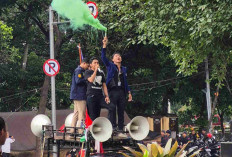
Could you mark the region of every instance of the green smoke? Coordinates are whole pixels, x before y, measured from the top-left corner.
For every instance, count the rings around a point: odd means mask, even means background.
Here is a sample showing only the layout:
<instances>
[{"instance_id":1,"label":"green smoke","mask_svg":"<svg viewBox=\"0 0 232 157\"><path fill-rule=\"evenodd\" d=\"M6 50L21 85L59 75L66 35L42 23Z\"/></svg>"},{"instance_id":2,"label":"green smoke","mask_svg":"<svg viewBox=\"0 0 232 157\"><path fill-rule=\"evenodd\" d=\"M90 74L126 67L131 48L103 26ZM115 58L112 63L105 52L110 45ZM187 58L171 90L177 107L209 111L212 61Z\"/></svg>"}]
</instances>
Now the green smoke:
<instances>
[{"instance_id":1,"label":"green smoke","mask_svg":"<svg viewBox=\"0 0 232 157\"><path fill-rule=\"evenodd\" d=\"M98 29L106 31L108 29L102 25L98 19L96 19L92 16L87 4L86 4L80 0L53 0L51 5L52 5L53 10L54 10L61 16L69 19L71 23L71 27L74 29L76 29L82 27L87 24L92 26Z\"/></svg>"}]
</instances>

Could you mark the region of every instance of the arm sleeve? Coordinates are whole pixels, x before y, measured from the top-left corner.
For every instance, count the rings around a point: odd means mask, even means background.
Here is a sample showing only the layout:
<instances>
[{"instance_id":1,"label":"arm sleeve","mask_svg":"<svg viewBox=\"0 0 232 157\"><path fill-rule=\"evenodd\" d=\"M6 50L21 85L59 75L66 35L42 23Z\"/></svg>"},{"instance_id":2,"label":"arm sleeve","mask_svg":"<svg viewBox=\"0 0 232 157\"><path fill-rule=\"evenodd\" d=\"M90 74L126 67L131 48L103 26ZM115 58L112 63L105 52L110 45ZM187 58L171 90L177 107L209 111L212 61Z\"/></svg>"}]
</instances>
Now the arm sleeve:
<instances>
[{"instance_id":1,"label":"arm sleeve","mask_svg":"<svg viewBox=\"0 0 232 157\"><path fill-rule=\"evenodd\" d=\"M101 54L101 58L103 62L106 66L109 66L110 64L109 60L106 58L106 48L102 48Z\"/></svg>"},{"instance_id":2,"label":"arm sleeve","mask_svg":"<svg viewBox=\"0 0 232 157\"><path fill-rule=\"evenodd\" d=\"M85 83L85 80L83 74L78 70L76 70L74 74L74 77L76 85L80 84Z\"/></svg>"},{"instance_id":3,"label":"arm sleeve","mask_svg":"<svg viewBox=\"0 0 232 157\"><path fill-rule=\"evenodd\" d=\"M106 83L106 81L104 73L102 73L102 83Z\"/></svg>"},{"instance_id":4,"label":"arm sleeve","mask_svg":"<svg viewBox=\"0 0 232 157\"><path fill-rule=\"evenodd\" d=\"M11 143L15 142L15 139L11 139L10 142Z\"/></svg>"},{"instance_id":5,"label":"arm sleeve","mask_svg":"<svg viewBox=\"0 0 232 157\"><path fill-rule=\"evenodd\" d=\"M85 70L84 79L87 80L88 80L89 76L90 78L92 74L91 75L91 71L87 70L86 72Z\"/></svg>"}]
</instances>

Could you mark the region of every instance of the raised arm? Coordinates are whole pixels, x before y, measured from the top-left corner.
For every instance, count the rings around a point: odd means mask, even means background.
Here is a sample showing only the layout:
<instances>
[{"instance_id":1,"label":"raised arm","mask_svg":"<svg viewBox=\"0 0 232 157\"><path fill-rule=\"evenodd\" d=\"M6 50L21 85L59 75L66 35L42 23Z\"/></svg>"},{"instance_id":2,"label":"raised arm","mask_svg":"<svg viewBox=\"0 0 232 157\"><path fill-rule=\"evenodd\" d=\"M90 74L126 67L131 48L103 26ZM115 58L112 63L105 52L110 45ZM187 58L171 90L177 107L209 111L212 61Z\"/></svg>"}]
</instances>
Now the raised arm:
<instances>
[{"instance_id":1,"label":"raised arm","mask_svg":"<svg viewBox=\"0 0 232 157\"><path fill-rule=\"evenodd\" d=\"M107 36L106 38L105 36L102 42L103 42L103 47L101 53L101 58L103 62L106 66L109 66L110 64L109 60L106 58L106 49L108 42Z\"/></svg>"},{"instance_id":2,"label":"raised arm","mask_svg":"<svg viewBox=\"0 0 232 157\"><path fill-rule=\"evenodd\" d=\"M10 143L16 142L15 141L15 139L12 135L11 138Z\"/></svg>"}]
</instances>

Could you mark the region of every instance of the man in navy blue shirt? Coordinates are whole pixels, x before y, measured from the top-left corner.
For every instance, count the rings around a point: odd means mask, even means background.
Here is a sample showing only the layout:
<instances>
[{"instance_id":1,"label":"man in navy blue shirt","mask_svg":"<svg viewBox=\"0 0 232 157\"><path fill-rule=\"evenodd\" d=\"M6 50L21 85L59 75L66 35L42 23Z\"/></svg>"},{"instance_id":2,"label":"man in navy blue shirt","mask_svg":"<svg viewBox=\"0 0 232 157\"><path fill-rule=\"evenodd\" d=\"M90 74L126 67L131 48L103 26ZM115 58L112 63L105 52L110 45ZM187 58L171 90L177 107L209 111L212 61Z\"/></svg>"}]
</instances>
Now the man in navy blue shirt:
<instances>
[{"instance_id":1,"label":"man in navy blue shirt","mask_svg":"<svg viewBox=\"0 0 232 157\"><path fill-rule=\"evenodd\" d=\"M126 101L126 97L128 94L128 101L132 101L132 96L127 81L127 74L126 67L122 66L121 65L122 59L120 54L115 52L112 56L112 62L107 59L106 56L106 49L108 42L108 41L107 37L104 37L103 44L103 46L101 54L101 58L107 69L107 78L106 82L109 92L110 99L112 103L116 106L117 106L118 120L118 127L119 131L122 131L124 126L124 112ZM112 124L115 129L116 127L116 108L114 111L113 124Z\"/></svg>"},{"instance_id":2,"label":"man in navy blue shirt","mask_svg":"<svg viewBox=\"0 0 232 157\"><path fill-rule=\"evenodd\" d=\"M74 114L71 125L73 127L80 127L81 125L81 121L83 121L85 120L86 102L86 94L87 86L86 81L84 75L85 69L86 71L89 67L89 64L87 59L83 59L81 63L75 70L72 77L72 82L71 86L70 99L74 101ZM70 132L72 133L75 131L72 128Z\"/></svg>"}]
</instances>

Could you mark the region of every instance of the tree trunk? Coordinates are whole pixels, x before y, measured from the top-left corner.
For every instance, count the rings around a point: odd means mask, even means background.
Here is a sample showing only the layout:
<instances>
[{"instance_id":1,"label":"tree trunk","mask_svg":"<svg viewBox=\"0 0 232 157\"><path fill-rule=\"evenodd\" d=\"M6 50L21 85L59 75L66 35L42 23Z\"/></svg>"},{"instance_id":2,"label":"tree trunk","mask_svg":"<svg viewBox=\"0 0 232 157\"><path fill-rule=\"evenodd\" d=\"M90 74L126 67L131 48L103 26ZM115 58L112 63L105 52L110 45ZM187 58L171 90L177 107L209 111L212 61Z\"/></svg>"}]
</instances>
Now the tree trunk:
<instances>
[{"instance_id":1,"label":"tree trunk","mask_svg":"<svg viewBox=\"0 0 232 157\"><path fill-rule=\"evenodd\" d=\"M226 85L227 88L231 96L232 96L232 93L228 82L227 79L225 79Z\"/></svg>"},{"instance_id":2,"label":"tree trunk","mask_svg":"<svg viewBox=\"0 0 232 157\"><path fill-rule=\"evenodd\" d=\"M217 104L219 92L219 87L221 83L220 81L219 84L217 87L216 92L213 103L213 106L210 117L208 124L209 133L210 132L213 130L210 130L210 128L214 114L214 111Z\"/></svg>"},{"instance_id":3,"label":"tree trunk","mask_svg":"<svg viewBox=\"0 0 232 157\"><path fill-rule=\"evenodd\" d=\"M22 66L22 70L26 70L27 61L28 55L29 46L28 41L26 41L24 51L23 59Z\"/></svg>"},{"instance_id":4,"label":"tree trunk","mask_svg":"<svg viewBox=\"0 0 232 157\"><path fill-rule=\"evenodd\" d=\"M43 86L41 90L41 94L39 106L38 114L45 114L47 101L49 88L50 78L49 76L45 75L45 78ZM36 137L36 157L40 157L41 155L41 139L38 137Z\"/></svg>"},{"instance_id":5,"label":"tree trunk","mask_svg":"<svg viewBox=\"0 0 232 157\"><path fill-rule=\"evenodd\" d=\"M29 17L26 17L25 21L26 29L26 38L24 48L24 52L23 57L22 66L21 68L23 72L27 70L26 69L28 54L29 47L28 40L28 36L29 38L28 33L29 33L31 29L31 24L30 26L28 19L29 21ZM22 93L24 90L26 82L25 79L25 75L22 75L22 77L20 81L20 93ZM23 96L21 95L20 99L19 97L19 108L21 108L20 106L24 106L22 104L23 100Z\"/></svg>"},{"instance_id":6,"label":"tree trunk","mask_svg":"<svg viewBox=\"0 0 232 157\"><path fill-rule=\"evenodd\" d=\"M224 124L223 126L224 118L224 114L223 111L220 115L219 113L221 125L222 135L223 138L225 134Z\"/></svg>"},{"instance_id":7,"label":"tree trunk","mask_svg":"<svg viewBox=\"0 0 232 157\"><path fill-rule=\"evenodd\" d=\"M202 119L208 118L206 117L205 117L204 113L206 109L207 111L206 103L206 99L202 99L201 107L200 112L199 114ZM207 127L205 126L201 124L200 129Z\"/></svg>"}]
</instances>

